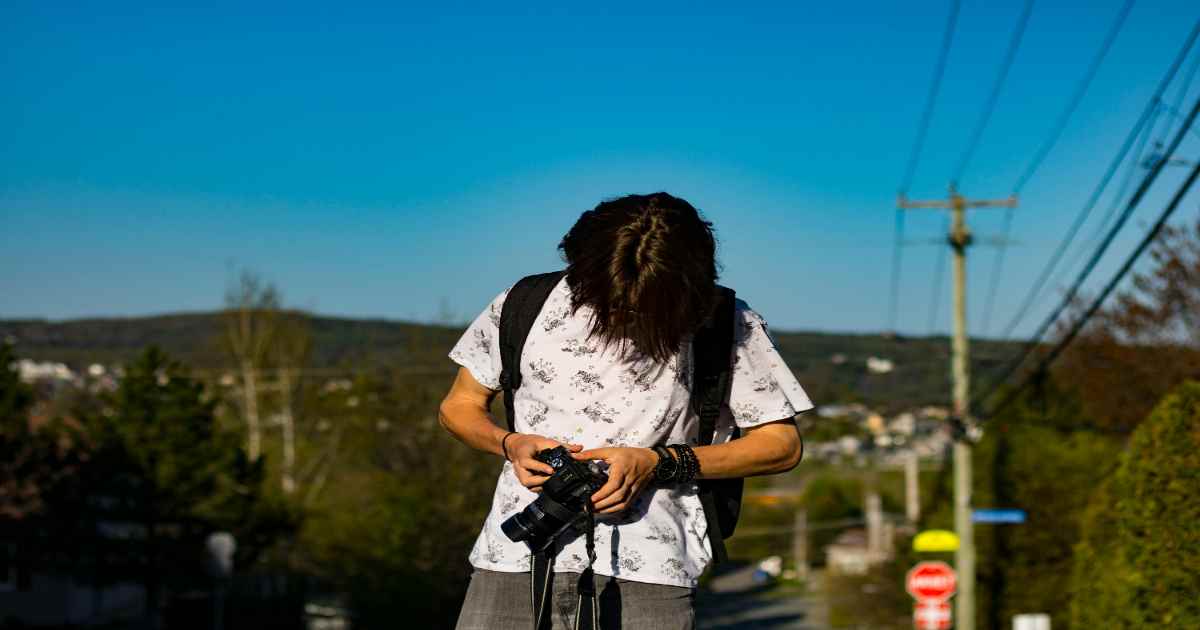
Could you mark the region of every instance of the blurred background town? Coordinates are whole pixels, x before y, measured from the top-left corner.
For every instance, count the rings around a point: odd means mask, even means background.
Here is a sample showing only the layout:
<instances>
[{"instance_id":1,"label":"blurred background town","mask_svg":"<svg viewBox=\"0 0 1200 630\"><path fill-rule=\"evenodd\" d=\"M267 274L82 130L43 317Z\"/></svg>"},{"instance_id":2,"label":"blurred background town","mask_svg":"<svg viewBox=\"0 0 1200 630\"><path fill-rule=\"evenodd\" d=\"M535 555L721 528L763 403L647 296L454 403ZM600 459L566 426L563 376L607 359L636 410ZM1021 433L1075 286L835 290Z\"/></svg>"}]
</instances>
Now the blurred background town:
<instances>
[{"instance_id":1,"label":"blurred background town","mask_svg":"<svg viewBox=\"0 0 1200 630\"><path fill-rule=\"evenodd\" d=\"M725 283L766 317L779 350L818 408L799 417L805 460L789 474L750 480L729 564L703 579L697 601L702 628L1200 628L1200 194L1192 187L1200 172L1200 10L1191 1L967 2L941 0L913 5L607 8L344 6L82 7L15 2L0 8L5 134L0 156L0 628L453 628L470 571L465 557L487 511L499 462L456 443L437 423L436 410L456 371L446 354L472 316L519 276L560 267L554 245L579 214L605 197L663 189L692 201L716 226ZM924 592L917 565L957 570L953 592Z\"/></svg>"}]
</instances>

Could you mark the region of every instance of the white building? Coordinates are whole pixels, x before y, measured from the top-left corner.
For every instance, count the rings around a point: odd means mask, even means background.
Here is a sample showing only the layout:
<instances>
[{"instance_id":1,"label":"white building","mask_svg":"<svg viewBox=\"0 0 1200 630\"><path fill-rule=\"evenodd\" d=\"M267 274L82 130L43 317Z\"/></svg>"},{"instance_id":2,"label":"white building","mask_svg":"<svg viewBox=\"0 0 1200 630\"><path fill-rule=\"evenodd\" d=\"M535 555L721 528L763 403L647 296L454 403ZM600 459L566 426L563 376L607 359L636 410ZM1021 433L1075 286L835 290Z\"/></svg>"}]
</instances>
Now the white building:
<instances>
[{"instance_id":1,"label":"white building","mask_svg":"<svg viewBox=\"0 0 1200 630\"><path fill-rule=\"evenodd\" d=\"M22 381L30 383L42 380L50 380L71 381L75 379L75 374L69 367L62 363L50 362L38 362L28 359L19 359L16 363L18 372Z\"/></svg>"},{"instance_id":2,"label":"white building","mask_svg":"<svg viewBox=\"0 0 1200 630\"><path fill-rule=\"evenodd\" d=\"M889 373L894 370L894 363L892 360L884 358L871 356L866 359L866 366L869 372L876 374L884 374Z\"/></svg>"}]
</instances>

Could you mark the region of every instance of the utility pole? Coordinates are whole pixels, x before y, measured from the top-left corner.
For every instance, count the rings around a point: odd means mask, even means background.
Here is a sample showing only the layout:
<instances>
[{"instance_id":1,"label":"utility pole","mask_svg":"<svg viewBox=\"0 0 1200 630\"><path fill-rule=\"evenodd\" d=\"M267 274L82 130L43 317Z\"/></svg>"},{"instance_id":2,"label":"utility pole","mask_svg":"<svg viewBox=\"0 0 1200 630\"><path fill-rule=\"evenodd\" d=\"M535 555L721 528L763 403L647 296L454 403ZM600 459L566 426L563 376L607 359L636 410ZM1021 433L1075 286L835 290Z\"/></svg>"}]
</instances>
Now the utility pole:
<instances>
[{"instance_id":1,"label":"utility pole","mask_svg":"<svg viewBox=\"0 0 1200 630\"><path fill-rule=\"evenodd\" d=\"M1000 207L1015 208L1018 204L1015 196L997 200L970 200L960 195L952 183L947 200L911 201L902 196L897 200L900 209L948 209L951 213L951 224L948 243L953 253L953 289L952 312L953 316L952 365L953 420L969 430L971 426L969 415L969 352L966 319L966 251L972 242L972 236L966 225L966 209L971 208ZM975 551L971 513L971 490L972 486L971 445L965 431L956 431L953 453L955 528L960 543L955 555L958 591L955 597L956 630L975 630Z\"/></svg>"},{"instance_id":2,"label":"utility pole","mask_svg":"<svg viewBox=\"0 0 1200 630\"><path fill-rule=\"evenodd\" d=\"M805 509L800 509L795 512L793 535L793 554L797 579L807 582L809 575L807 518Z\"/></svg>"},{"instance_id":3,"label":"utility pole","mask_svg":"<svg viewBox=\"0 0 1200 630\"><path fill-rule=\"evenodd\" d=\"M905 484L905 504L907 520L915 527L920 517L919 480L919 459L916 450L909 450L904 460Z\"/></svg>"}]
</instances>

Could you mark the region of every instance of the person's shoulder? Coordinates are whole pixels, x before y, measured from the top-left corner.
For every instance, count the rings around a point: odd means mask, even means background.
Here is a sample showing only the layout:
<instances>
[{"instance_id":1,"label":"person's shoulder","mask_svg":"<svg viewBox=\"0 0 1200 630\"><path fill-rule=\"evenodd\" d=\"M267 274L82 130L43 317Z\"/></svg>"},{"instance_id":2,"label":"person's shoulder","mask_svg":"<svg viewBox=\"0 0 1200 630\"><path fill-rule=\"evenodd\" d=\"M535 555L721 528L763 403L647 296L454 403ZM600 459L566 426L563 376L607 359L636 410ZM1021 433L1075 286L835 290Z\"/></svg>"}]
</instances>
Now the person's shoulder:
<instances>
[{"instance_id":1,"label":"person's shoulder","mask_svg":"<svg viewBox=\"0 0 1200 630\"><path fill-rule=\"evenodd\" d=\"M765 326L766 322L760 313L753 308L743 299L739 297L734 297L734 320L746 324L755 324Z\"/></svg>"},{"instance_id":2,"label":"person's shoulder","mask_svg":"<svg viewBox=\"0 0 1200 630\"><path fill-rule=\"evenodd\" d=\"M493 321L498 325L500 316L508 296L512 291L525 277L522 277L512 282L506 286L490 301L489 306ZM555 290L569 295L569 290L565 275L556 284Z\"/></svg>"}]
</instances>

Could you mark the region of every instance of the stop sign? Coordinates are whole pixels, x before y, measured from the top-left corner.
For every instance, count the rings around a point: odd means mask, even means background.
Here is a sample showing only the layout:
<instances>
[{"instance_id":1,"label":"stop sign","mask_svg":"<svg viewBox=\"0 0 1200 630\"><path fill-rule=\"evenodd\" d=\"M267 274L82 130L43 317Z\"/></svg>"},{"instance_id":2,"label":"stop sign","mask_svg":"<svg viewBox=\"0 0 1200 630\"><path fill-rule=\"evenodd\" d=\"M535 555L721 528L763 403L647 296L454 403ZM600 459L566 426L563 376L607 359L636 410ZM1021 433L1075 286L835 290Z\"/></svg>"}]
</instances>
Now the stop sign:
<instances>
[{"instance_id":1,"label":"stop sign","mask_svg":"<svg viewBox=\"0 0 1200 630\"><path fill-rule=\"evenodd\" d=\"M956 592L956 578L954 570L944 562L938 561L923 561L914 566L907 574L906 588L910 595L919 600L932 600L939 601L946 600Z\"/></svg>"},{"instance_id":2,"label":"stop sign","mask_svg":"<svg viewBox=\"0 0 1200 630\"><path fill-rule=\"evenodd\" d=\"M952 617L950 605L946 600L920 600L915 604L913 617L914 627L918 630L949 630L952 625Z\"/></svg>"}]
</instances>

